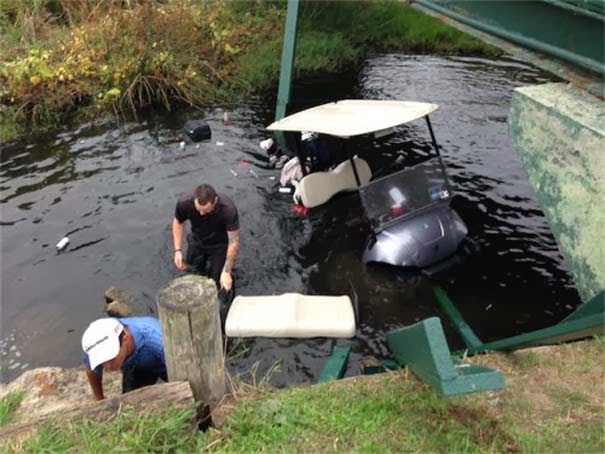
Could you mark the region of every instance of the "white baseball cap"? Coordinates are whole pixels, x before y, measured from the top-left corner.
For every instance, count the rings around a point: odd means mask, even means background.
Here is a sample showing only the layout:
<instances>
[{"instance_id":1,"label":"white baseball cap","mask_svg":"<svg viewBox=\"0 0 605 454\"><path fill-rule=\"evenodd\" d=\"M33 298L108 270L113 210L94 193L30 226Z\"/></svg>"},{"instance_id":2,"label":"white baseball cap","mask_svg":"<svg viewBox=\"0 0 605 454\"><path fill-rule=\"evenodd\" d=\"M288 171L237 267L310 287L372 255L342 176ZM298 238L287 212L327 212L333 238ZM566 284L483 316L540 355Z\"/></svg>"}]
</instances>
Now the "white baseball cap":
<instances>
[{"instance_id":1,"label":"white baseball cap","mask_svg":"<svg viewBox=\"0 0 605 454\"><path fill-rule=\"evenodd\" d=\"M88 356L91 369L95 369L99 365L114 358L118 355L120 348L119 336L123 331L124 327L116 318L103 318L95 321L90 324L82 336L82 346L83 350Z\"/></svg>"}]
</instances>

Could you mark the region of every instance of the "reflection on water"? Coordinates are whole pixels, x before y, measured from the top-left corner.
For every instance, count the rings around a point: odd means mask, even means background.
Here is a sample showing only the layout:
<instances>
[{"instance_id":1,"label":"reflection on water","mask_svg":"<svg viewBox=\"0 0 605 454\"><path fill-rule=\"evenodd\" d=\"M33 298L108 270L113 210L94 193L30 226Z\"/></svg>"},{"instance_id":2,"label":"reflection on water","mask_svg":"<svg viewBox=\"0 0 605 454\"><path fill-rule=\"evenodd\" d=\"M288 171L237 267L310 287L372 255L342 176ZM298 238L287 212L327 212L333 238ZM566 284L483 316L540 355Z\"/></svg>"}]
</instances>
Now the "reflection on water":
<instances>
[{"instance_id":1,"label":"reflection on water","mask_svg":"<svg viewBox=\"0 0 605 454\"><path fill-rule=\"evenodd\" d=\"M303 218L291 213L291 197L275 192L275 177L257 143L268 136L262 129L272 121L273 101L251 99L231 112L229 125L222 125L223 109L189 115L180 114L114 127L109 125L61 133L44 141L3 147L0 171L1 203L2 303L0 345L2 380L9 380L27 368L45 365L76 365L80 360L80 335L88 322L102 315L104 289L114 284L136 295L135 309L142 314L155 313L155 294L177 274L172 263L170 225L177 196L205 181L230 194L239 208L243 243L235 274L239 293L251 295L296 292L315 294L347 294L352 286L359 297L361 317L346 375L358 374L357 361L363 356L388 357L384 333L390 329L441 313L432 295L431 285L443 285L481 338L489 340L553 324L565 316L579 301L527 179L507 136L506 119L513 87L547 80L538 71L514 61L386 55L369 60L356 80L305 81L295 87L295 104L301 108L342 97L405 99L438 103L442 107L430 117L456 194L453 205L465 221L478 250L445 276L431 279L392 268L360 265L360 253L368 232L357 194L341 195ZM316 379L337 339L249 339L240 343L228 365L236 373L244 372L260 360L259 377L279 362L279 369L271 378L278 385ZM418 160L430 150L425 122L416 122L403 128L405 135L379 150L372 144L359 150L377 176ZM179 147L182 123L193 116L206 117L213 131L211 141ZM67 234L71 241L65 252L57 255L54 245ZM445 322L445 328L453 347L461 342Z\"/></svg>"}]
</instances>

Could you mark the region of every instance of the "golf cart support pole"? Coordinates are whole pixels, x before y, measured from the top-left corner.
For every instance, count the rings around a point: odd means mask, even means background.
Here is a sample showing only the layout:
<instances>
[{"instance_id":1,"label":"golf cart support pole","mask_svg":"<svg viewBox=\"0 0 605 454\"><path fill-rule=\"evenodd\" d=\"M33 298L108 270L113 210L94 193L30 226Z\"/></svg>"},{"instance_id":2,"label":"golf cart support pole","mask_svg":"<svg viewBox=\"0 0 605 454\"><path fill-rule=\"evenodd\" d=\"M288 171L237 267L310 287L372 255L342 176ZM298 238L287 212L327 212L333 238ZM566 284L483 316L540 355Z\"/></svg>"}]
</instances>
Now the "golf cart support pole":
<instances>
[{"instance_id":1,"label":"golf cart support pole","mask_svg":"<svg viewBox=\"0 0 605 454\"><path fill-rule=\"evenodd\" d=\"M438 157L441 158L440 154L439 149L432 127L432 126L429 118L427 114L425 117L430 134L432 142Z\"/></svg>"},{"instance_id":2,"label":"golf cart support pole","mask_svg":"<svg viewBox=\"0 0 605 454\"><path fill-rule=\"evenodd\" d=\"M355 178L358 188L361 187L361 183L356 166L354 161L354 157L352 156L351 155L344 139L342 139L342 141L343 147L347 156L351 163Z\"/></svg>"},{"instance_id":3,"label":"golf cart support pole","mask_svg":"<svg viewBox=\"0 0 605 454\"><path fill-rule=\"evenodd\" d=\"M281 66L275 117L275 121L279 120L285 116L290 97L292 75L294 71L294 59L296 44L297 25L299 6L299 0L287 0L287 12L282 50ZM283 131L275 131L274 136L277 142L283 149L286 145Z\"/></svg>"},{"instance_id":4,"label":"golf cart support pole","mask_svg":"<svg viewBox=\"0 0 605 454\"><path fill-rule=\"evenodd\" d=\"M432 127L430 120L428 115L425 115L425 117L430 134L433 145L437 154L438 159L444 175L447 185L450 186L449 178L442 160L439 149Z\"/></svg>"}]
</instances>

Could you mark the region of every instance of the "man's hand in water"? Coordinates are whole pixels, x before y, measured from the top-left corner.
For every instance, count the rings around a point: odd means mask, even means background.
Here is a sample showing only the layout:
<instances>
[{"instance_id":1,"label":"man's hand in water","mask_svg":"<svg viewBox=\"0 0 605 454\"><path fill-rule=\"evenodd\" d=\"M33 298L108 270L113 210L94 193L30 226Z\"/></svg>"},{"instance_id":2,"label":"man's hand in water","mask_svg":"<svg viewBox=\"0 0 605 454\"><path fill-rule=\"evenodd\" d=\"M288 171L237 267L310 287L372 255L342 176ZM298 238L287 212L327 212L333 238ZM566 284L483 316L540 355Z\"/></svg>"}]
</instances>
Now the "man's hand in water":
<instances>
[{"instance_id":1,"label":"man's hand in water","mask_svg":"<svg viewBox=\"0 0 605 454\"><path fill-rule=\"evenodd\" d=\"M232 278L230 273L224 270L223 270L220 276L220 284L221 288L228 292L230 291L233 283Z\"/></svg>"},{"instance_id":2,"label":"man's hand in water","mask_svg":"<svg viewBox=\"0 0 605 454\"><path fill-rule=\"evenodd\" d=\"M178 250L174 252L174 261L176 268L180 271L185 271L186 267L185 262L183 258L183 254L182 251Z\"/></svg>"}]
</instances>

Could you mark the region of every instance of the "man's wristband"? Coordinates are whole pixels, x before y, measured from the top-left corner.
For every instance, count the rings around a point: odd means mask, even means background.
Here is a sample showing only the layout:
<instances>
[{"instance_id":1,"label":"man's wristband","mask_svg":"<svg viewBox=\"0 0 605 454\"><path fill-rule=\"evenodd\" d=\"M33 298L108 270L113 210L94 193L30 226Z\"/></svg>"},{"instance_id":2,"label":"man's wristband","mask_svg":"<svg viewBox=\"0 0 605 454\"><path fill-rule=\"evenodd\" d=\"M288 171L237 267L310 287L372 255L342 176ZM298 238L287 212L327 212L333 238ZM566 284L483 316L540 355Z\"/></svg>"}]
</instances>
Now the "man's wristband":
<instances>
[{"instance_id":1,"label":"man's wristband","mask_svg":"<svg viewBox=\"0 0 605 454\"><path fill-rule=\"evenodd\" d=\"M174 253L181 252L182 254L182 249L176 249L174 252Z\"/></svg>"}]
</instances>

